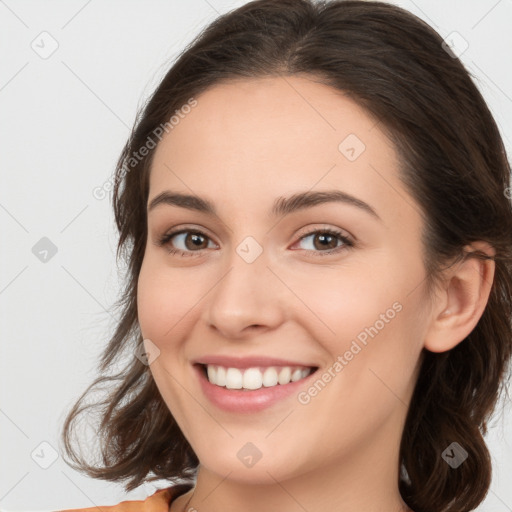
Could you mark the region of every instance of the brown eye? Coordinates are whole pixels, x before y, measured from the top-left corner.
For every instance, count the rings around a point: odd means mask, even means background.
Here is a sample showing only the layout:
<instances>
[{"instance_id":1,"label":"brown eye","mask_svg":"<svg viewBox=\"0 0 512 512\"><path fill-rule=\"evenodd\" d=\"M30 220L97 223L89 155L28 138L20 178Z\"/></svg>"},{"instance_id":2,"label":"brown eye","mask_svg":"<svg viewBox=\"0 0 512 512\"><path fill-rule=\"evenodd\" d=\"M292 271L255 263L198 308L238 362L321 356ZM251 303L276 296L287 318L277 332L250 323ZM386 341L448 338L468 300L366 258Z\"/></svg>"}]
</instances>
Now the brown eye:
<instances>
[{"instance_id":1,"label":"brown eye","mask_svg":"<svg viewBox=\"0 0 512 512\"><path fill-rule=\"evenodd\" d=\"M329 234L323 233L317 233L313 236L314 244L315 248L324 249L333 249L337 247L339 240L337 236ZM317 245L315 241L319 243Z\"/></svg>"},{"instance_id":2,"label":"brown eye","mask_svg":"<svg viewBox=\"0 0 512 512\"><path fill-rule=\"evenodd\" d=\"M342 233L336 230L330 229L319 229L310 232L300 238L299 243L310 239L310 241L305 244L304 243L306 252L316 255L328 255L354 246L354 242Z\"/></svg>"},{"instance_id":3,"label":"brown eye","mask_svg":"<svg viewBox=\"0 0 512 512\"><path fill-rule=\"evenodd\" d=\"M205 241L207 237L206 237L199 233L195 232L188 232L184 239L186 248L191 250L198 249L202 249L206 248L208 244L205 245Z\"/></svg>"},{"instance_id":4,"label":"brown eye","mask_svg":"<svg viewBox=\"0 0 512 512\"><path fill-rule=\"evenodd\" d=\"M199 231L183 229L181 230L165 234L158 242L158 246L166 246L170 254L178 254L182 256L196 256L202 254L203 250L208 248L208 243L210 239L207 235Z\"/></svg>"}]
</instances>

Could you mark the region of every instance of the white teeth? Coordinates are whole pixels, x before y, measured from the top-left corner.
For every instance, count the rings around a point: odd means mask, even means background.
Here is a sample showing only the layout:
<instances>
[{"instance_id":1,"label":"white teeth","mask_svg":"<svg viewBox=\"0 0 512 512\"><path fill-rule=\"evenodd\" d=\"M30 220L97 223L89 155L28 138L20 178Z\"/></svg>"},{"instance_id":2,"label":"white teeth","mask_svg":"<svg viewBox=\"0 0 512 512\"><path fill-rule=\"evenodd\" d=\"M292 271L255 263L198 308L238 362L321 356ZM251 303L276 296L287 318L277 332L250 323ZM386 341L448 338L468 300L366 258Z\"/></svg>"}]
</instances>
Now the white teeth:
<instances>
[{"instance_id":1,"label":"white teeth","mask_svg":"<svg viewBox=\"0 0 512 512\"><path fill-rule=\"evenodd\" d=\"M211 365L208 365L207 368L207 372L208 380L211 382L215 380L216 373L216 369Z\"/></svg>"},{"instance_id":2,"label":"white teeth","mask_svg":"<svg viewBox=\"0 0 512 512\"><path fill-rule=\"evenodd\" d=\"M262 382L263 378L261 373L258 368L250 368L246 369L243 375L243 388L252 390L262 388Z\"/></svg>"},{"instance_id":3,"label":"white teeth","mask_svg":"<svg viewBox=\"0 0 512 512\"><path fill-rule=\"evenodd\" d=\"M262 379L263 386L267 387L271 387L276 385L278 382L278 374L275 368L271 367L269 367L264 371Z\"/></svg>"},{"instance_id":4,"label":"white teeth","mask_svg":"<svg viewBox=\"0 0 512 512\"><path fill-rule=\"evenodd\" d=\"M229 389L241 389L243 385L243 378L242 373L239 369L235 368L228 368L226 372L226 381L225 386Z\"/></svg>"},{"instance_id":5,"label":"white teeth","mask_svg":"<svg viewBox=\"0 0 512 512\"><path fill-rule=\"evenodd\" d=\"M291 379L291 369L288 367L283 367L279 373L278 380L279 384L283 385L289 383Z\"/></svg>"},{"instance_id":6,"label":"white teeth","mask_svg":"<svg viewBox=\"0 0 512 512\"><path fill-rule=\"evenodd\" d=\"M240 389L255 390L263 387L272 387L278 385L283 385L300 380L308 376L311 372L311 368L305 367L271 367L263 368L255 367L242 370L235 368L228 368L216 365L207 365L207 374L209 382L218 386L225 387L229 389Z\"/></svg>"},{"instance_id":7,"label":"white teeth","mask_svg":"<svg viewBox=\"0 0 512 512\"><path fill-rule=\"evenodd\" d=\"M301 379L302 377L302 371L301 369L297 369L295 370L294 370L291 376L291 381L294 382Z\"/></svg>"},{"instance_id":8,"label":"white teeth","mask_svg":"<svg viewBox=\"0 0 512 512\"><path fill-rule=\"evenodd\" d=\"M215 375L215 382L220 386L226 386L226 369L223 367L217 367Z\"/></svg>"}]
</instances>

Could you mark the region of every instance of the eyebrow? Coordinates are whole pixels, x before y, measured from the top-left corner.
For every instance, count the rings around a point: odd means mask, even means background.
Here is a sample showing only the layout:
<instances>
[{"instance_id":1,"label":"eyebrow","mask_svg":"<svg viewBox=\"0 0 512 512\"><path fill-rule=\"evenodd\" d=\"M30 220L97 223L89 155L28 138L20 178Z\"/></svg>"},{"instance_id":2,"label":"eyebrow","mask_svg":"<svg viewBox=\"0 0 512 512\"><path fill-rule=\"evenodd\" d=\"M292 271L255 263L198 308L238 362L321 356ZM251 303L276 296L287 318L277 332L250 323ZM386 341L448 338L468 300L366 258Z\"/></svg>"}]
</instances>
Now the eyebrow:
<instances>
[{"instance_id":1,"label":"eyebrow","mask_svg":"<svg viewBox=\"0 0 512 512\"><path fill-rule=\"evenodd\" d=\"M328 190L326 191L309 191L297 193L289 197L278 197L275 201L270 212L271 216L284 216L294 212L325 203L336 202L347 204L358 208L366 212L377 219L382 220L374 209L367 203L347 193L337 190ZM210 215L218 216L216 209L213 203L206 199L195 195L185 194L169 191L164 191L152 199L148 206L148 212L160 205L168 205L180 207Z\"/></svg>"}]
</instances>

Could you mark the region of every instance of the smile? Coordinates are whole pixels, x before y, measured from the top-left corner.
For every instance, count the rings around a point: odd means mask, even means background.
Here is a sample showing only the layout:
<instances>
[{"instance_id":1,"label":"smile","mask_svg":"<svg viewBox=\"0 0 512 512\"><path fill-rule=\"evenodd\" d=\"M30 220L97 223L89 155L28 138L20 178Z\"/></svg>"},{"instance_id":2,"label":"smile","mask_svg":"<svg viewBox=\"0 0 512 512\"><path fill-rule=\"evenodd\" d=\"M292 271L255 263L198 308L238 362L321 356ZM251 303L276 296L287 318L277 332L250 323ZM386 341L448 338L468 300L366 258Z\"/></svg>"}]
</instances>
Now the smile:
<instances>
[{"instance_id":1,"label":"smile","mask_svg":"<svg viewBox=\"0 0 512 512\"><path fill-rule=\"evenodd\" d=\"M209 363L201 364L195 363L193 368L198 379L203 396L214 406L225 412L239 414L247 414L259 412L272 406L276 406L280 403L287 404L287 400L301 391L314 376L319 367L297 366L279 366L275 364L271 366L260 366L252 365L242 368Z\"/></svg>"},{"instance_id":2,"label":"smile","mask_svg":"<svg viewBox=\"0 0 512 512\"><path fill-rule=\"evenodd\" d=\"M294 367L288 366L278 367L274 366L266 367L253 367L245 369L209 364L202 367L206 369L206 376L211 384L229 389L257 390L263 387L271 387L288 384L303 379L309 375L315 369L310 367Z\"/></svg>"}]
</instances>

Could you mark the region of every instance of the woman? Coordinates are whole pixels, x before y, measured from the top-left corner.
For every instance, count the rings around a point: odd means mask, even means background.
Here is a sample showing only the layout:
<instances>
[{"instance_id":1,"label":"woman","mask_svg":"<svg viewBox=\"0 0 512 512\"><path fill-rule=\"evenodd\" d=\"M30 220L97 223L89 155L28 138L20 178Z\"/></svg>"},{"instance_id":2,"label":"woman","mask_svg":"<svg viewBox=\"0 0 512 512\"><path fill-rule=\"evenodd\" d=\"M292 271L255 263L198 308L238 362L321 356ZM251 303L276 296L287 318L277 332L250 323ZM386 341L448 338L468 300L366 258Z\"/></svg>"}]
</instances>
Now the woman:
<instances>
[{"instance_id":1,"label":"woman","mask_svg":"<svg viewBox=\"0 0 512 512\"><path fill-rule=\"evenodd\" d=\"M386 3L354 1L258 0L217 18L184 52L163 79L142 112L117 164L114 207L120 237L117 253L126 256L129 270L121 320L101 362L102 376L87 390L108 382L111 393L99 404L102 467L84 461L71 443L76 419L89 408L82 396L66 419L62 436L72 465L93 477L126 482L127 491L149 480L181 481L140 502L123 502L111 510L225 511L230 510L458 511L473 510L483 500L490 486L491 460L482 434L506 380L512 349L512 210L507 194L510 169L496 123L461 62L433 29L408 12ZM120 354L133 354L120 374L106 375Z\"/></svg>"}]
</instances>

